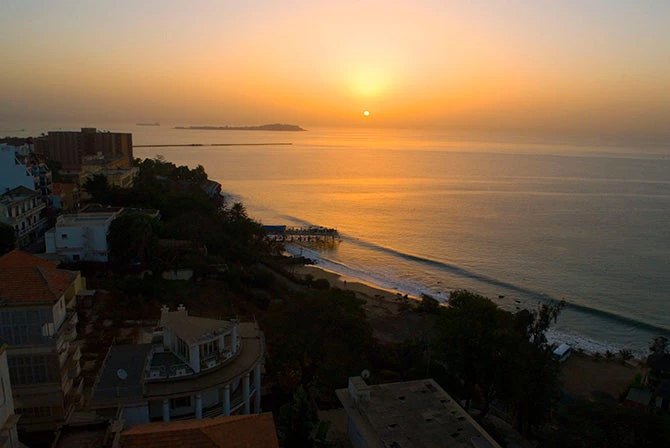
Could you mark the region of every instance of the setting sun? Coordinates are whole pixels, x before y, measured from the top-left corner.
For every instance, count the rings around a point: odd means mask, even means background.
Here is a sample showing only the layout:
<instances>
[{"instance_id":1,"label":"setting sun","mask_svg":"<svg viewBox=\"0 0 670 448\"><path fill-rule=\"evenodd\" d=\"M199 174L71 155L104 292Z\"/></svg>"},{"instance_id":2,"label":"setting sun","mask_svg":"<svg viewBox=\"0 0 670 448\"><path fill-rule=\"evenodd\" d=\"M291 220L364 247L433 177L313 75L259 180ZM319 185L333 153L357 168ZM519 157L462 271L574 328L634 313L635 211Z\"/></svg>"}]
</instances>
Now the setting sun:
<instances>
[{"instance_id":1,"label":"setting sun","mask_svg":"<svg viewBox=\"0 0 670 448\"><path fill-rule=\"evenodd\" d=\"M366 117L370 116L370 112L368 110L364 110L366 111L363 111L363 115Z\"/></svg>"}]
</instances>

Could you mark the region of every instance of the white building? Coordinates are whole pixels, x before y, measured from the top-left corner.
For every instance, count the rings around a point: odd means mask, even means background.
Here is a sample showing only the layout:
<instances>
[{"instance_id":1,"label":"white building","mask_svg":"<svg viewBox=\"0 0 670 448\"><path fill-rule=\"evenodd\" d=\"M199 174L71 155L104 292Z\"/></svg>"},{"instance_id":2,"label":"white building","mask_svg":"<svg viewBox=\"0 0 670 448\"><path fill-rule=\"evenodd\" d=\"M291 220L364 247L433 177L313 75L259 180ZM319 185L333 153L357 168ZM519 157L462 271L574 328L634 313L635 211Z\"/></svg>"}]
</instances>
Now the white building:
<instances>
[{"instance_id":1,"label":"white building","mask_svg":"<svg viewBox=\"0 0 670 448\"><path fill-rule=\"evenodd\" d=\"M164 421L207 418L223 415L261 413L261 371L264 353L264 337L256 323L221 320L190 316L183 307L171 313L165 306L162 311L159 331L155 335L154 344L117 345L110 348L102 370L94 386L89 407L104 416L116 417L121 407L121 416L127 426L155 421Z\"/></svg>"},{"instance_id":2,"label":"white building","mask_svg":"<svg viewBox=\"0 0 670 448\"><path fill-rule=\"evenodd\" d=\"M118 217L119 211L111 211L107 213L99 213L62 215L58 217L55 227L49 230L45 234L46 253L59 255L71 261L87 261L108 262L109 248L107 237L111 223Z\"/></svg>"},{"instance_id":3,"label":"white building","mask_svg":"<svg viewBox=\"0 0 670 448\"><path fill-rule=\"evenodd\" d=\"M7 345L4 341L0 340L0 448L13 448L21 446L18 441L17 430L17 423L19 418L14 412L14 402L12 392L11 383L7 359Z\"/></svg>"}]
</instances>

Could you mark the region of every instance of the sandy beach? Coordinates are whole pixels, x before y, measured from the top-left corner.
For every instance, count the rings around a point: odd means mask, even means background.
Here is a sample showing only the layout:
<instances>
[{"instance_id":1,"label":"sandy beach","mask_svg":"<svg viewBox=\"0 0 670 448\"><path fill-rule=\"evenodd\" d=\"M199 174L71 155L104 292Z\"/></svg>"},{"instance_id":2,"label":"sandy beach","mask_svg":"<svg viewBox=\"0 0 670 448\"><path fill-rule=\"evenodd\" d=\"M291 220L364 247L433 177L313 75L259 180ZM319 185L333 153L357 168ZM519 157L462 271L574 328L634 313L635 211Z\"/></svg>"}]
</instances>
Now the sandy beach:
<instances>
[{"instance_id":1,"label":"sandy beach","mask_svg":"<svg viewBox=\"0 0 670 448\"><path fill-rule=\"evenodd\" d=\"M315 279L327 279L331 286L352 291L360 298L366 301L364 308L368 316L376 338L381 342L400 342L406 339L420 336L425 329L430 328L433 322L425 320L433 317L405 310L399 305L404 294L379 288L354 279L345 279L338 274L313 265L294 267L294 274L301 276L311 275ZM597 360L587 354L575 353L561 366L561 380L566 394L573 397L591 400L598 400L605 396L615 400L628 386L640 369L631 363L623 364L617 361Z\"/></svg>"},{"instance_id":2,"label":"sandy beach","mask_svg":"<svg viewBox=\"0 0 670 448\"><path fill-rule=\"evenodd\" d=\"M334 287L355 292L357 296L366 301L364 308L373 329L375 338L383 342L400 342L407 339L419 336L427 326L426 319L432 319L432 317L424 316L420 313L414 313L403 309L401 303L404 293L386 290L354 279L346 279L336 273L326 270L314 265L295 266L294 274L300 276L310 275L315 279L325 279ZM419 300L415 297L406 296L411 300Z\"/></svg>"}]
</instances>

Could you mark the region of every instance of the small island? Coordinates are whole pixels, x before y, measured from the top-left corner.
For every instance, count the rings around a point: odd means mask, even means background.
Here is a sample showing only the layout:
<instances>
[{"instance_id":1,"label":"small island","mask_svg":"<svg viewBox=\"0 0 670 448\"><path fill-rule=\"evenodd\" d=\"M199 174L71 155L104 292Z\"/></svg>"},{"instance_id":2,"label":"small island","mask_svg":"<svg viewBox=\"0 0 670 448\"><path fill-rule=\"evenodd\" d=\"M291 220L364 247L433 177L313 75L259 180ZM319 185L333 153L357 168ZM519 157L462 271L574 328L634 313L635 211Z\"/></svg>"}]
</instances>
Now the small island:
<instances>
[{"instance_id":1,"label":"small island","mask_svg":"<svg viewBox=\"0 0 670 448\"><path fill-rule=\"evenodd\" d=\"M219 130L252 131L304 131L306 130L296 125L274 123L276 124L268 124L253 126L176 126L175 129L190 130Z\"/></svg>"}]
</instances>

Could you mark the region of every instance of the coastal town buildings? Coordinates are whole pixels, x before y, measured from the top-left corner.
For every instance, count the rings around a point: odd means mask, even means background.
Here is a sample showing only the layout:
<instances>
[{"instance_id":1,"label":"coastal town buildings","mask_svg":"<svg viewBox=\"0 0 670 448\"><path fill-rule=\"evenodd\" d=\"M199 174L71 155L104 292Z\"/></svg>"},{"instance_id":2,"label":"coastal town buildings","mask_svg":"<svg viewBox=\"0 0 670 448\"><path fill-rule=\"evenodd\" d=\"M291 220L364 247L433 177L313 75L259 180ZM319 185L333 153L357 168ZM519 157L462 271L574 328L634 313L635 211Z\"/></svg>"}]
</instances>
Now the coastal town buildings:
<instances>
[{"instance_id":1,"label":"coastal town buildings","mask_svg":"<svg viewBox=\"0 0 670 448\"><path fill-rule=\"evenodd\" d=\"M108 262L110 250L108 236L111 224L118 217L129 214L141 214L151 218L159 218L160 214L157 210L149 209L142 209L108 206L103 206L99 204L88 204L75 214L65 214L58 216L55 226L45 233L45 240L46 254L54 256L48 258L58 259L64 261L83 261Z\"/></svg>"},{"instance_id":2,"label":"coastal town buildings","mask_svg":"<svg viewBox=\"0 0 670 448\"><path fill-rule=\"evenodd\" d=\"M101 415L118 416L124 420L126 427L147 422L193 419L261 412L261 371L264 360L264 337L256 322L239 322L235 320L222 320L191 316L181 305L175 312L162 307L160 322L152 344L115 345L110 348L99 376L94 386L89 406Z\"/></svg>"},{"instance_id":3,"label":"coastal town buildings","mask_svg":"<svg viewBox=\"0 0 670 448\"><path fill-rule=\"evenodd\" d=\"M47 205L37 192L22 185L6 192L0 195L0 222L12 227L15 233L16 243L18 247L25 247L43 235L45 229L47 225L47 218L43 215Z\"/></svg>"},{"instance_id":4,"label":"coastal town buildings","mask_svg":"<svg viewBox=\"0 0 670 448\"><path fill-rule=\"evenodd\" d=\"M132 141L132 134L100 131L95 128L82 128L81 131L49 131L47 135L34 140L35 152L46 155L51 160L56 160L60 162L64 170L80 170L85 157L101 154L106 160L109 167L131 167L133 162Z\"/></svg>"},{"instance_id":5,"label":"coastal town buildings","mask_svg":"<svg viewBox=\"0 0 670 448\"><path fill-rule=\"evenodd\" d=\"M106 213L85 213L60 215L57 219L55 227L45 233L46 254L55 254L70 261L86 261L105 262L109 261L109 246L107 238L110 226L119 213L115 211Z\"/></svg>"},{"instance_id":6,"label":"coastal town buildings","mask_svg":"<svg viewBox=\"0 0 670 448\"><path fill-rule=\"evenodd\" d=\"M135 167L122 167L111 165L105 157L101 156L89 156L85 158L78 176L78 183L82 185L91 177L97 175L102 175L106 177L109 185L121 188L131 188L134 184L135 180L139 174L139 168Z\"/></svg>"},{"instance_id":7,"label":"coastal town buildings","mask_svg":"<svg viewBox=\"0 0 670 448\"><path fill-rule=\"evenodd\" d=\"M0 258L0 296L3 306L0 310L0 337L8 343L7 356L16 413L21 415L18 429L29 432L54 430L66 420L80 400L83 383L80 379L80 347L74 343L77 336L76 326L78 318L74 308L77 293L85 287L85 281L78 272L58 269L55 264L19 250L14 250Z\"/></svg>"},{"instance_id":8,"label":"coastal town buildings","mask_svg":"<svg viewBox=\"0 0 670 448\"><path fill-rule=\"evenodd\" d=\"M54 210L65 213L69 213L78 211L80 204L80 190L76 183L61 183L53 182L53 189L51 197L51 202Z\"/></svg>"},{"instance_id":9,"label":"coastal town buildings","mask_svg":"<svg viewBox=\"0 0 670 448\"><path fill-rule=\"evenodd\" d=\"M256 415L243 415L192 420L150 423L135 426L123 433L122 438L124 448L145 448L150 447L173 448L181 448L189 446L231 448L279 448L273 417L271 413L263 413Z\"/></svg>"},{"instance_id":10,"label":"coastal town buildings","mask_svg":"<svg viewBox=\"0 0 670 448\"><path fill-rule=\"evenodd\" d=\"M499 444L449 395L432 379L373 385L368 385L362 377L350 377L347 389L338 389L336 393L347 414L347 425L348 435L354 448L415 447L427 447L500 448Z\"/></svg>"},{"instance_id":11,"label":"coastal town buildings","mask_svg":"<svg viewBox=\"0 0 670 448\"><path fill-rule=\"evenodd\" d=\"M46 200L51 193L52 189L52 173L48 166L37 157L30 153L27 154L19 148L5 144L0 144L0 194L21 186L34 190Z\"/></svg>"},{"instance_id":12,"label":"coastal town buildings","mask_svg":"<svg viewBox=\"0 0 670 448\"><path fill-rule=\"evenodd\" d=\"M20 417L14 413L14 403L7 359L7 343L0 339L0 448L17 448L21 446L18 439L17 430L17 423Z\"/></svg>"}]
</instances>

